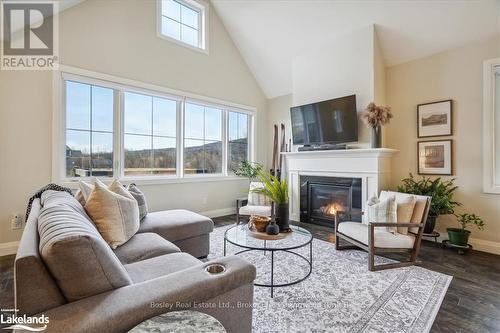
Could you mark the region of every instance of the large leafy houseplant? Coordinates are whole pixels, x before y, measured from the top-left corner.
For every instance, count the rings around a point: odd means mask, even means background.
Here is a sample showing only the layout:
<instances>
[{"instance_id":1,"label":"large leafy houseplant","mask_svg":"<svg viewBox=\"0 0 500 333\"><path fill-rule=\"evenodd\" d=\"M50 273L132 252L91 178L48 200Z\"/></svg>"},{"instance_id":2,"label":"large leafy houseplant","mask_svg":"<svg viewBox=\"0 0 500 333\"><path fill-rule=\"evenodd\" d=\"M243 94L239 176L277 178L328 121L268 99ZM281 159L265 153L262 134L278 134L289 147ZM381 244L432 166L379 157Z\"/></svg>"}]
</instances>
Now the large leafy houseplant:
<instances>
[{"instance_id":1,"label":"large leafy houseplant","mask_svg":"<svg viewBox=\"0 0 500 333\"><path fill-rule=\"evenodd\" d=\"M277 212L276 217L277 223L281 231L285 231L289 229L289 204L288 185L285 179L281 180L277 177L267 172L259 171L257 175L258 179L263 183L263 187L253 189L252 192L261 194L266 196L271 199L276 206L276 210Z\"/></svg>"},{"instance_id":2,"label":"large leafy houseplant","mask_svg":"<svg viewBox=\"0 0 500 333\"><path fill-rule=\"evenodd\" d=\"M402 179L402 185L398 186L398 191L400 192L418 195L423 195L432 197L429 213L429 216L424 231L426 233L431 233L433 230L435 225L436 219L439 215L454 214L454 207L461 205L460 203L453 200L453 195L458 187L454 183L455 179L443 180L439 177L435 179L431 179L430 177L423 177L420 179L416 179L410 172L409 177Z\"/></svg>"}]
</instances>

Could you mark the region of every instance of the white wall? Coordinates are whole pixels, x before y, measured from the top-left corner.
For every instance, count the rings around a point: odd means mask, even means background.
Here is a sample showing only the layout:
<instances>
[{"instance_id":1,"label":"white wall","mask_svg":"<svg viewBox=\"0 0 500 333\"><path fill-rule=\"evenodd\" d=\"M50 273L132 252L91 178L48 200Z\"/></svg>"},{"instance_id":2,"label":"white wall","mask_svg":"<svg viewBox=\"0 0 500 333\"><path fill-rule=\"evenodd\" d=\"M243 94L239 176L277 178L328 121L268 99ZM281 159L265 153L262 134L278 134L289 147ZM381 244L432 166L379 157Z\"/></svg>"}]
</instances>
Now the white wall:
<instances>
[{"instance_id":1,"label":"white wall","mask_svg":"<svg viewBox=\"0 0 500 333\"><path fill-rule=\"evenodd\" d=\"M393 160L392 184L394 188L411 172L416 173L417 167L417 141L427 140L417 138L416 110L417 104L447 99L453 99L453 136L441 139L453 139L453 154L454 176L458 187L456 199L464 205L457 210L460 212L474 212L485 220L486 226L484 232L472 228L472 243L477 249L500 253L500 195L482 193L482 71L483 61L500 56L500 40L496 38L486 41L479 42L392 67L386 70L388 104L392 107L394 114L393 122L388 126L388 145L400 151ZM446 234L445 229L450 226L456 226L456 221L453 216L441 216L437 223L437 229Z\"/></svg>"},{"instance_id":2,"label":"white wall","mask_svg":"<svg viewBox=\"0 0 500 333\"><path fill-rule=\"evenodd\" d=\"M60 58L62 64L140 81L232 102L257 107L256 157L258 161L266 163L267 145L266 99L217 15L214 9L210 7L210 55L205 55L159 38L156 34L156 0L138 1L134 0L112 1L88 0L60 14ZM18 241L22 231L10 231L10 215L15 212L24 214L28 198L38 189L51 181L52 154L51 150L52 84L50 72L21 71L11 72L0 71L0 190L0 243ZM212 211L233 207L235 198L245 195L246 180L142 186L152 210L175 208L186 208L196 211Z\"/></svg>"},{"instance_id":3,"label":"white wall","mask_svg":"<svg viewBox=\"0 0 500 333\"><path fill-rule=\"evenodd\" d=\"M286 142L288 143L291 136L291 124L290 109L292 105L292 94L282 96L270 99L268 101L266 109L268 113L268 118L267 116L268 123L267 128L269 141L268 146L268 153L267 160L272 164L272 150L274 127L272 126L276 123L279 127L281 123L285 124L285 134Z\"/></svg>"}]
</instances>

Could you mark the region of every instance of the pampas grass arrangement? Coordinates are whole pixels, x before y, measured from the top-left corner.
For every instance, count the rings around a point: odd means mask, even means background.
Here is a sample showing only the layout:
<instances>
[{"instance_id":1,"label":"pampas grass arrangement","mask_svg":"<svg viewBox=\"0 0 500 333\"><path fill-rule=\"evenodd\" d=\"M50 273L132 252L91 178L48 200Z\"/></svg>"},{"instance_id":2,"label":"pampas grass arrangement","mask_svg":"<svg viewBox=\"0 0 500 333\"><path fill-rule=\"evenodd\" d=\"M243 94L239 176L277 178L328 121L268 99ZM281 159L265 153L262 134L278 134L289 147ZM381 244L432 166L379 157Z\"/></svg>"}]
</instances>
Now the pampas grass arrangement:
<instances>
[{"instance_id":1,"label":"pampas grass arrangement","mask_svg":"<svg viewBox=\"0 0 500 333\"><path fill-rule=\"evenodd\" d=\"M390 107L386 106L377 106L375 103L371 102L366 108L362 115L362 119L365 124L369 127L374 128L388 124L393 116Z\"/></svg>"}]
</instances>

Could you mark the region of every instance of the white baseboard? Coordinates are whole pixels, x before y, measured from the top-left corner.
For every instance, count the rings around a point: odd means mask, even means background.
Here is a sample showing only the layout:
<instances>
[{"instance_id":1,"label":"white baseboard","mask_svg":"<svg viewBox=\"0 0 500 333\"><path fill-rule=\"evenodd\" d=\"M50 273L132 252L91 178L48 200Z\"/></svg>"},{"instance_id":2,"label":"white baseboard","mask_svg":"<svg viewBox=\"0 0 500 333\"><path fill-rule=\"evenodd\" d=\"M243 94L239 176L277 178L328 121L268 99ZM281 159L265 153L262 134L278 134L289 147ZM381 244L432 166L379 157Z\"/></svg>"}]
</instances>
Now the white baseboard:
<instances>
[{"instance_id":1,"label":"white baseboard","mask_svg":"<svg viewBox=\"0 0 500 333\"><path fill-rule=\"evenodd\" d=\"M16 254L19 245L19 241L14 241L16 242L12 242L0 243L0 256L4 256L9 255Z\"/></svg>"},{"instance_id":2,"label":"white baseboard","mask_svg":"<svg viewBox=\"0 0 500 333\"><path fill-rule=\"evenodd\" d=\"M472 245L474 250L500 255L500 242L496 242L479 239L471 238L469 240L469 244ZM440 233L440 237L438 237L438 241L442 241L448 239L446 231L439 231L441 230L437 231ZM424 239L431 240L433 239L432 238L426 238Z\"/></svg>"},{"instance_id":3,"label":"white baseboard","mask_svg":"<svg viewBox=\"0 0 500 333\"><path fill-rule=\"evenodd\" d=\"M231 208L227 208L212 210L203 212L199 212L199 214L212 218L229 215L236 214L236 208L234 207L229 207Z\"/></svg>"}]
</instances>

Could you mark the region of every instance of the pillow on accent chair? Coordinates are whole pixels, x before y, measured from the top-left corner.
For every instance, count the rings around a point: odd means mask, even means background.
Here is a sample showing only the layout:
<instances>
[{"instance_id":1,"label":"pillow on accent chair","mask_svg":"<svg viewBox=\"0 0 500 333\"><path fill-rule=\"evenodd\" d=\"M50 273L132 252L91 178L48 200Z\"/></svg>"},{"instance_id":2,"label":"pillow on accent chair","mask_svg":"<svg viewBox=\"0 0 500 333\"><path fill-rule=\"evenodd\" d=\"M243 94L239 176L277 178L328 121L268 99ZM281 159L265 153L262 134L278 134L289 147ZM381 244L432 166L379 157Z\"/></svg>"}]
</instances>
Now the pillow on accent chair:
<instances>
[{"instance_id":1,"label":"pillow on accent chair","mask_svg":"<svg viewBox=\"0 0 500 333\"><path fill-rule=\"evenodd\" d=\"M396 199L394 195L381 200L375 197L371 198L367 203L367 219L364 223L368 224L370 222L382 222L393 223L397 222L397 208ZM387 227L388 232L397 233L397 228L395 227Z\"/></svg>"},{"instance_id":2,"label":"pillow on accent chair","mask_svg":"<svg viewBox=\"0 0 500 333\"><path fill-rule=\"evenodd\" d=\"M88 215L93 221L104 240L114 249L128 241L139 229L139 208L136 200L116 179L108 188L100 182L96 181L93 189L88 198L84 207Z\"/></svg>"},{"instance_id":3,"label":"pillow on accent chair","mask_svg":"<svg viewBox=\"0 0 500 333\"><path fill-rule=\"evenodd\" d=\"M139 208L139 217L141 221L147 214L148 210L146 199L144 193L133 183L131 183L127 188L130 193L136 200L138 204Z\"/></svg>"},{"instance_id":4,"label":"pillow on accent chair","mask_svg":"<svg viewBox=\"0 0 500 333\"><path fill-rule=\"evenodd\" d=\"M382 191L379 197L381 201L391 196L395 196L396 200L397 208L397 223L410 223L411 221L416 202L416 198L415 195L396 192ZM408 227L398 227L397 232L404 235L408 234Z\"/></svg>"}]
</instances>

